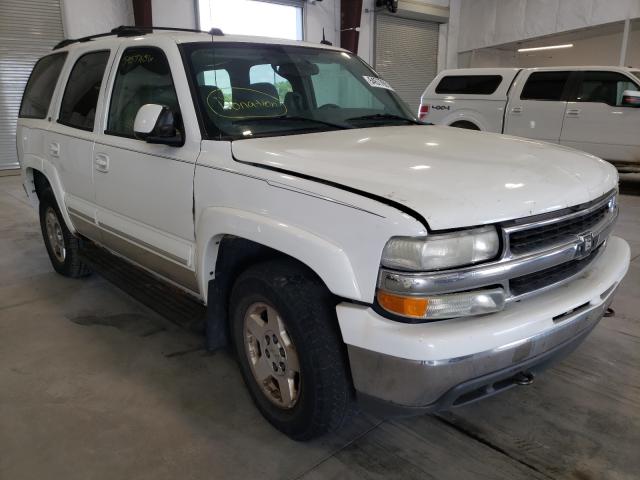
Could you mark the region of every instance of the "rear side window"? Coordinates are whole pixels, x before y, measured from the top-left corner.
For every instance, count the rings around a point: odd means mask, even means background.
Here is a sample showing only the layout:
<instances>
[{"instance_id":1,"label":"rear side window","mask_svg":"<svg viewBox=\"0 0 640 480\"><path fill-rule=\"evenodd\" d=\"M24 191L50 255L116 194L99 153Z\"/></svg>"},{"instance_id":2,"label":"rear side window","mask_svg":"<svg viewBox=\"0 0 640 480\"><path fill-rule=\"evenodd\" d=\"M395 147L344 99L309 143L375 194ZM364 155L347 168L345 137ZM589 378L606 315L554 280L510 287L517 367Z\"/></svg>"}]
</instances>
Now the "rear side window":
<instances>
[{"instance_id":1,"label":"rear side window","mask_svg":"<svg viewBox=\"0 0 640 480\"><path fill-rule=\"evenodd\" d=\"M77 60L71 72L67 83L62 101L58 122L72 127L90 131L93 129L99 93L105 70L109 57L109 51L99 51L85 54Z\"/></svg>"},{"instance_id":2,"label":"rear side window","mask_svg":"<svg viewBox=\"0 0 640 480\"><path fill-rule=\"evenodd\" d=\"M578 92L576 98L577 102L587 102L604 103L613 106L622 106L623 94L625 90L638 90L638 86L627 77L619 73L604 71L588 71L583 74L582 79L578 88Z\"/></svg>"},{"instance_id":3,"label":"rear side window","mask_svg":"<svg viewBox=\"0 0 640 480\"><path fill-rule=\"evenodd\" d=\"M499 75L462 75L458 76L444 76L436 87L436 93L441 94L466 94L489 95L494 93L502 82L503 77Z\"/></svg>"},{"instance_id":4,"label":"rear side window","mask_svg":"<svg viewBox=\"0 0 640 480\"><path fill-rule=\"evenodd\" d=\"M35 65L27 83L22 100L18 117L25 118L45 119L59 75L67 55L66 53L58 53L41 58Z\"/></svg>"},{"instance_id":5,"label":"rear side window","mask_svg":"<svg viewBox=\"0 0 640 480\"><path fill-rule=\"evenodd\" d=\"M530 75L521 93L521 100L562 101L564 90L569 78L570 72L551 71L549 72L535 72Z\"/></svg>"},{"instance_id":6,"label":"rear side window","mask_svg":"<svg viewBox=\"0 0 640 480\"><path fill-rule=\"evenodd\" d=\"M135 118L140 107L146 104L159 104L167 107L175 114L179 114L179 105L168 62L164 52L158 48L148 47L136 47L125 50L119 63L118 69L113 88L106 133L112 135L134 137L133 129ZM216 76L208 74L203 77L204 85L215 80Z\"/></svg>"}]
</instances>

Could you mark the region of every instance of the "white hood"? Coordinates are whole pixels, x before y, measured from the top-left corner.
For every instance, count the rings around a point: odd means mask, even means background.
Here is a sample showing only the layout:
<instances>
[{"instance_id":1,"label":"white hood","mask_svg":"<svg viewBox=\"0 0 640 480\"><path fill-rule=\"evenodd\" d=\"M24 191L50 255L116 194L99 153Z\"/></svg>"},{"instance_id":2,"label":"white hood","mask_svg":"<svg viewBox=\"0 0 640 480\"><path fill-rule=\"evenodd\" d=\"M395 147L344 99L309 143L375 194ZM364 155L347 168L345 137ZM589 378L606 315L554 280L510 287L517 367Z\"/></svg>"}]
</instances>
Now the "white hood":
<instances>
[{"instance_id":1,"label":"white hood","mask_svg":"<svg viewBox=\"0 0 640 480\"><path fill-rule=\"evenodd\" d=\"M617 172L610 164L593 156L570 149L527 139L434 126L402 126L369 128L243 140L232 142L233 156L239 160L278 168L334 182L399 202L421 214L435 230L477 225L512 219L548 212L590 201L606 193L617 185Z\"/></svg>"}]
</instances>

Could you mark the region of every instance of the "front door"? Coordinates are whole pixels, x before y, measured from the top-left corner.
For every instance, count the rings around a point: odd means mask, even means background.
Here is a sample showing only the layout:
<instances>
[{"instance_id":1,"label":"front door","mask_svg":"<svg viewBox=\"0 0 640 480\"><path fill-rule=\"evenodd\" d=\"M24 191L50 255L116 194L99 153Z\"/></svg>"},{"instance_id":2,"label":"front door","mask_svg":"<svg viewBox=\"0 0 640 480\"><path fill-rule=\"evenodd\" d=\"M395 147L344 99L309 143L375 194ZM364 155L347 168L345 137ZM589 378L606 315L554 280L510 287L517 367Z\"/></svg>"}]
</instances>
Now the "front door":
<instances>
[{"instance_id":1,"label":"front door","mask_svg":"<svg viewBox=\"0 0 640 480\"><path fill-rule=\"evenodd\" d=\"M640 90L638 83L631 78L619 72L603 71L586 71L580 73L576 95L568 105L566 112L561 139L562 144L588 152L610 161L640 163L640 108L624 105L622 100L624 90Z\"/></svg>"},{"instance_id":2,"label":"front door","mask_svg":"<svg viewBox=\"0 0 640 480\"><path fill-rule=\"evenodd\" d=\"M517 136L557 143L560 138L567 101L566 94L570 73L566 71L531 71L520 80L520 84L515 90L507 106L506 121L504 133Z\"/></svg>"},{"instance_id":3,"label":"front door","mask_svg":"<svg viewBox=\"0 0 640 480\"><path fill-rule=\"evenodd\" d=\"M154 46L137 46L124 49L112 73L110 83L112 88L105 119L104 131L96 140L93 157L98 224L102 231L103 242L110 248L157 274L193 291L198 291L195 274L193 200L193 179L195 164L199 151L199 142L182 129L185 144L180 147L147 143L135 138L133 130L134 121L139 108L146 104L160 104L170 109L177 118L181 118L181 106L189 100L188 89L184 88L187 98L178 98L174 81L178 74L183 81L184 72L172 71L166 53L173 54L172 65L182 65L175 43L173 49Z\"/></svg>"}]
</instances>

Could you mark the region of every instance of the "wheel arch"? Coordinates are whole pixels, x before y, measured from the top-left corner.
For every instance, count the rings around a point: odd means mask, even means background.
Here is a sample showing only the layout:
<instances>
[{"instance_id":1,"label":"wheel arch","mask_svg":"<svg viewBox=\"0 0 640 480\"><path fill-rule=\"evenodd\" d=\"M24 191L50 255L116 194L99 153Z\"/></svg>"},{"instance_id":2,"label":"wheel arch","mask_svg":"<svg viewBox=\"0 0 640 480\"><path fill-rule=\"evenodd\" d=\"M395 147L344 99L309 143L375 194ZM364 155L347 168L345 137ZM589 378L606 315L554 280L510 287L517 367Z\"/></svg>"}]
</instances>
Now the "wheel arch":
<instances>
[{"instance_id":1,"label":"wheel arch","mask_svg":"<svg viewBox=\"0 0 640 480\"><path fill-rule=\"evenodd\" d=\"M197 245L197 261L198 281L201 291L206 295L209 281L213 280L220 269L219 261L223 258L224 252L232 244L241 246L234 255L244 258L251 258L256 255L261 258L270 255L280 255L292 258L304 265L316 274L333 294L346 298L360 299L361 293L354 270L345 251L338 245L313 233L270 217L247 211L224 207L212 207L204 210L198 220L196 231Z\"/></svg>"},{"instance_id":2,"label":"wheel arch","mask_svg":"<svg viewBox=\"0 0 640 480\"><path fill-rule=\"evenodd\" d=\"M213 350L228 345L228 332L227 325L229 296L234 282L243 271L257 263L276 258L292 260L314 274L336 298L360 299L360 292L353 269L345 252L327 240L293 226L266 216L240 210L223 207L206 208L199 217L196 234L197 242L197 266L200 289L207 303L207 313L206 324L208 349Z\"/></svg>"},{"instance_id":3,"label":"wheel arch","mask_svg":"<svg viewBox=\"0 0 640 480\"><path fill-rule=\"evenodd\" d=\"M57 170L46 161L36 161L25 156L23 167L23 179L26 192L31 204L37 208L39 204L40 196L45 187L51 188L65 223L70 232L75 234L76 231L70 218L64 200L64 191L62 187L62 183L57 173Z\"/></svg>"}]
</instances>

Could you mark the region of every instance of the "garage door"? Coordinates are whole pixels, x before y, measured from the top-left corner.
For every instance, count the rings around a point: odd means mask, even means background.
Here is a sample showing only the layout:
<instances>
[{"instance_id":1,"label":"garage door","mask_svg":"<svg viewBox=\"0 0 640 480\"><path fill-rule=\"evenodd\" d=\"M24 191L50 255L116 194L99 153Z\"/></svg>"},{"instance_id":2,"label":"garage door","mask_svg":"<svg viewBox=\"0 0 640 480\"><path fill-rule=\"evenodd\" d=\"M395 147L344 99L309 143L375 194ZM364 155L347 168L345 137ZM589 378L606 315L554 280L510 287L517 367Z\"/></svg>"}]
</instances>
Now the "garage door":
<instances>
[{"instance_id":1,"label":"garage door","mask_svg":"<svg viewBox=\"0 0 640 480\"><path fill-rule=\"evenodd\" d=\"M377 14L376 19L375 67L379 74L391 84L403 100L411 107L414 112L418 111L421 96L425 88L437 74L437 62L439 27L439 23L404 18L389 14Z\"/></svg>"},{"instance_id":2,"label":"garage door","mask_svg":"<svg viewBox=\"0 0 640 480\"><path fill-rule=\"evenodd\" d=\"M0 170L18 167L16 152L16 122L22 94L32 68L38 58L50 52L52 47L63 38L63 33L59 0L2 0L0 19Z\"/></svg>"}]
</instances>

